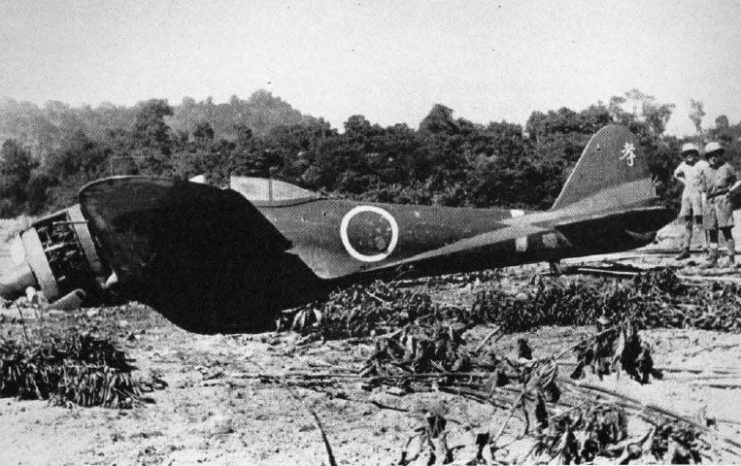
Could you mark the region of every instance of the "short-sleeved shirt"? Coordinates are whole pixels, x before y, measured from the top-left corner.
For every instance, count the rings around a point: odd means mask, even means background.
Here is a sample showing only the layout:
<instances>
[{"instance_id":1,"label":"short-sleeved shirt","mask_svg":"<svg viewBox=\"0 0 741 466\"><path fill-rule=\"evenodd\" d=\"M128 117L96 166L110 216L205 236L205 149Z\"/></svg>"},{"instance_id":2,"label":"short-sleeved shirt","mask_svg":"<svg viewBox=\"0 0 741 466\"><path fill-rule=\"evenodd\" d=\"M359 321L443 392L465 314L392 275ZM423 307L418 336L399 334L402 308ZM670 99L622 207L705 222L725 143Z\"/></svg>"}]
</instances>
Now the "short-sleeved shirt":
<instances>
[{"instance_id":1,"label":"short-sleeved shirt","mask_svg":"<svg viewBox=\"0 0 741 466\"><path fill-rule=\"evenodd\" d=\"M709 197L724 190L727 190L733 186L737 179L734 169L727 161L717 168L710 166L704 171L705 189Z\"/></svg>"},{"instance_id":2,"label":"short-sleeved shirt","mask_svg":"<svg viewBox=\"0 0 741 466\"><path fill-rule=\"evenodd\" d=\"M705 172L710 166L706 160L699 160L694 165L690 165L685 162L680 163L674 171L674 176L677 177L680 173L683 174L684 182L684 186L683 197L700 193L705 190L706 184L704 179L705 175Z\"/></svg>"}]
</instances>

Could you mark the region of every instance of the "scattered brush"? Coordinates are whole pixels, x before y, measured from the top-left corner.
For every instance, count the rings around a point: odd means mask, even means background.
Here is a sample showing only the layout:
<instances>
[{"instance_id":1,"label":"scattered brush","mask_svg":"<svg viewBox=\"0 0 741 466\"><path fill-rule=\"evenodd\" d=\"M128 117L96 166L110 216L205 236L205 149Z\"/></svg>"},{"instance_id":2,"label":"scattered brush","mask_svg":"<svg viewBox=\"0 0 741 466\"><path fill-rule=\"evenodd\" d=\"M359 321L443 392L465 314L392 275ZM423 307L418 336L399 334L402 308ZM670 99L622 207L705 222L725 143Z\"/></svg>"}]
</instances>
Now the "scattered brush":
<instances>
[{"instance_id":1,"label":"scattered brush","mask_svg":"<svg viewBox=\"0 0 741 466\"><path fill-rule=\"evenodd\" d=\"M614 325L627 320L634 322L639 328L693 328L731 332L741 332L741 296L738 285L714 285L707 287L689 287L682 284L671 269L640 275L626 285L612 281L586 282L582 281L565 282L558 278L537 278L532 289L519 291L516 295L500 288L480 292L476 297L471 313L476 314L480 319L499 325L504 332L526 331L542 325L593 325L599 323Z\"/></svg>"},{"instance_id":2,"label":"scattered brush","mask_svg":"<svg viewBox=\"0 0 741 466\"><path fill-rule=\"evenodd\" d=\"M620 371L641 384L662 376L654 367L650 344L640 339L639 329L658 327L686 327L741 332L741 294L736 286L689 287L682 284L671 269L646 273L626 282L607 281L589 282L536 277L527 288L515 292L498 285L478 294L473 305L467 309L435 303L427 291L379 282L366 286L356 286L333 293L325 303L316 303L286 312L278 325L282 329L291 329L316 338L372 337L375 348L359 375L368 390L384 388L397 395L417 392L442 391L506 410L506 418L496 420L497 432L483 432L476 436L477 456L470 464L486 464L485 451L496 464L507 450L502 438L513 418L522 426L517 439L530 439L532 445L526 455L515 459L519 462L581 463L605 460L623 465L632 462L698 462L711 458L709 438L724 440L686 418L586 383L575 384L571 378L581 378L588 369L600 377ZM544 325L596 325L597 333L573 347L578 362L570 377L559 377L557 362L568 350L544 359L533 359L532 349L524 338L517 341L517 356L506 357L481 344L473 349L467 346L462 334L473 326L481 323L495 324L499 333L529 330ZM422 416L421 424L405 445L400 464L408 464L424 455L432 462L460 461L448 444L445 414L431 411ZM644 421L648 429L636 435L629 430L633 417ZM316 386L316 381L307 376L306 387ZM301 377L295 376L292 383L303 385ZM321 383L331 383L331 373Z\"/></svg>"},{"instance_id":3,"label":"scattered brush","mask_svg":"<svg viewBox=\"0 0 741 466\"><path fill-rule=\"evenodd\" d=\"M427 290L406 287L402 284L378 282L368 285L356 285L332 293L326 301L313 303L284 312L278 323L278 330L293 330L313 338L325 339L364 338L392 332L416 322L453 322L463 325L496 324L503 333L526 331L543 325L594 325L613 326L629 320L639 328L693 328L734 332L741 332L741 289L736 285L713 285L708 287L684 286L671 268L642 274L625 283L610 281L565 281L560 278L536 277L531 285L515 293L501 285L477 293L472 306L464 308L434 302Z\"/></svg>"},{"instance_id":4,"label":"scattered brush","mask_svg":"<svg viewBox=\"0 0 741 466\"><path fill-rule=\"evenodd\" d=\"M144 397L139 385L129 372L123 371L107 366L83 365L68 363L61 366L59 381L50 399L54 404L65 405L73 404L87 407L94 406L101 406L113 408L131 408L135 402L153 402L150 398Z\"/></svg>"},{"instance_id":5,"label":"scattered brush","mask_svg":"<svg viewBox=\"0 0 741 466\"><path fill-rule=\"evenodd\" d=\"M628 321L605 331L599 331L593 338L579 343L574 349L577 362L570 376L573 380L583 378L587 367L601 379L606 375L617 372L621 369L629 376L642 384L648 383L651 376L657 379L663 378L662 372L654 368L651 346L641 339L634 323Z\"/></svg>"},{"instance_id":6,"label":"scattered brush","mask_svg":"<svg viewBox=\"0 0 741 466\"><path fill-rule=\"evenodd\" d=\"M627 464L633 461L643 463L656 461L662 464L697 464L708 458L711 447L700 430L680 421L665 421L651 427L642 435L630 437L628 427L628 412L617 403L594 403L567 411L551 418L550 428L538 434L535 452L536 462L555 461L560 464L578 464L594 461L598 456L612 459L616 464Z\"/></svg>"},{"instance_id":7,"label":"scattered brush","mask_svg":"<svg viewBox=\"0 0 741 466\"><path fill-rule=\"evenodd\" d=\"M402 394L437 390L461 396L509 411L504 419L497 419L498 432L482 432L477 435L477 456L472 464L487 464L483 452L488 451L492 462L502 461L507 451L501 439L512 419L519 419L522 429L517 438L532 438L532 447L525 458L519 457L517 461L577 464L594 461L598 457L620 464L651 461L698 461L709 458L707 432L684 422L682 418L663 411L649 409L616 393L594 392L587 386L576 387L559 378L556 358L533 359L532 351L526 339L517 340L517 356L512 358L479 349L469 351L462 336L463 325L445 325L438 322L425 325L411 323L396 333L375 340L376 347L361 373L367 389L390 387L393 393ZM647 383L650 376L661 377L653 367L648 345L641 341L634 322L625 323L600 331L575 347L582 375L586 366L602 375L620 370L641 383ZM447 448L444 417L430 415L404 446L400 464L406 464L424 454L439 461L442 453L453 456L455 449ZM630 434L628 419L632 417L641 418L654 428L637 436Z\"/></svg>"},{"instance_id":8,"label":"scattered brush","mask_svg":"<svg viewBox=\"0 0 741 466\"><path fill-rule=\"evenodd\" d=\"M468 460L458 457L461 446L452 447L448 445L449 424L444 411L431 409L421 410L420 423L403 446L399 463L456 464L548 463L566 464L605 463L621 464L655 462L717 462L729 453L737 459L741 458L740 447L692 420L662 408L643 404L625 395L588 383L575 384L570 378L560 377L557 360L563 353L546 358L535 359L526 339L517 340L517 354L509 357L481 347L471 350L464 344L463 331L468 327L458 322L429 321L423 318L394 332L376 337L374 351L359 374L321 373L322 386L361 379L366 390L384 389L395 395L438 391L466 398L501 410L491 423L491 430L476 433L476 457ZM574 348L585 365L607 373L620 369L641 383L654 374L646 345L639 339L634 322L625 323L599 331ZM316 376L293 373L290 379L291 384L317 389ZM519 449L510 450L510 446L517 442Z\"/></svg>"},{"instance_id":9,"label":"scattered brush","mask_svg":"<svg viewBox=\"0 0 741 466\"><path fill-rule=\"evenodd\" d=\"M325 339L365 337L395 330L423 316L427 317L441 311L441 307L433 304L430 295L426 293L403 288L397 284L378 281L370 285L356 285L332 293L325 302L313 303L285 312L278 323L278 330L290 329L308 335L313 335Z\"/></svg>"},{"instance_id":10,"label":"scattered brush","mask_svg":"<svg viewBox=\"0 0 741 466\"><path fill-rule=\"evenodd\" d=\"M399 332L388 338L380 338L375 340L375 350L373 355L367 360L363 375L382 375L386 369L404 373L455 372L461 372L468 371L472 366L468 356L461 346L463 342L461 329L450 325L438 324L430 326L422 326L415 324L408 324Z\"/></svg>"},{"instance_id":11,"label":"scattered brush","mask_svg":"<svg viewBox=\"0 0 741 466\"><path fill-rule=\"evenodd\" d=\"M714 458L709 441L713 434L670 412L645 406L617 393L594 392L587 386L573 386L558 377L558 364L552 359L530 359L528 342L520 341L516 360L490 354L485 359L464 351L457 337L441 337L444 343L436 346L419 334L410 333L391 344L380 348L370 359L364 375L368 388L387 386L404 389L402 393L439 390L507 410L506 418L496 418L497 432L481 432L476 437L477 457L466 464L498 464L509 461L535 463L578 464L600 461L621 464L652 462L683 464L696 463ZM425 454L430 461L440 460L444 452L446 462L462 460L453 456L457 449L448 447L445 419L442 414L430 412L403 448L400 464L407 464ZM522 428L516 439L530 439L531 445L526 457L508 458L507 444L501 440L511 420L518 418ZM616 329L613 350L605 354L617 367L626 363L619 360L625 357L620 341L631 335L629 326ZM646 420L649 431L631 435L630 426L635 430L637 425L628 421L633 418ZM408 342L415 335L414 343L403 348L402 341ZM484 459L488 450L491 461ZM467 364L457 365L463 359Z\"/></svg>"},{"instance_id":12,"label":"scattered brush","mask_svg":"<svg viewBox=\"0 0 741 466\"><path fill-rule=\"evenodd\" d=\"M616 457L622 453L621 443L628 438L628 416L622 407L612 404L597 403L588 405L582 408L571 409L562 414L552 417L547 422L548 428L539 433L534 453L537 456L547 456L549 461L555 460L560 464L591 462L598 456Z\"/></svg>"},{"instance_id":13,"label":"scattered brush","mask_svg":"<svg viewBox=\"0 0 741 466\"><path fill-rule=\"evenodd\" d=\"M680 422L665 422L655 428L655 433L652 434L650 445L650 453L658 460L662 463L681 464L694 464L701 463L704 457L708 457L708 452L711 448L710 444L704 440L702 433L696 428Z\"/></svg>"},{"instance_id":14,"label":"scattered brush","mask_svg":"<svg viewBox=\"0 0 741 466\"><path fill-rule=\"evenodd\" d=\"M24 399L45 399L59 405L101 406L113 408L130 408L136 403L152 401L142 394L154 387L161 388L165 382L158 381L153 385L138 381L130 375L133 369L124 353L109 342L85 333L81 334L76 332L63 337L50 337L38 344L29 341L3 340L0 344L0 396Z\"/></svg>"}]
</instances>

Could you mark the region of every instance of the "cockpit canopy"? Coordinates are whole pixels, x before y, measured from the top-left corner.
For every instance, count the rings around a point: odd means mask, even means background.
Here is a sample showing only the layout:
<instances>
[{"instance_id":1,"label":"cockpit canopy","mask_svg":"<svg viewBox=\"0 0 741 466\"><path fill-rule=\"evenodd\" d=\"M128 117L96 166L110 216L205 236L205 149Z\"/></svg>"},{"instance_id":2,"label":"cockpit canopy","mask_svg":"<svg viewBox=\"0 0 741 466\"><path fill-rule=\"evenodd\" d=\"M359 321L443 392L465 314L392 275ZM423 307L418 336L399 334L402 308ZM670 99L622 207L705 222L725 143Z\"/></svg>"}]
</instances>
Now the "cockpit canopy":
<instances>
[{"instance_id":1,"label":"cockpit canopy","mask_svg":"<svg viewBox=\"0 0 741 466\"><path fill-rule=\"evenodd\" d=\"M321 197L317 193L307 190L286 182L278 180L254 177L238 176L230 176L230 189L242 194L248 201L264 201L268 202L316 199Z\"/></svg>"}]
</instances>

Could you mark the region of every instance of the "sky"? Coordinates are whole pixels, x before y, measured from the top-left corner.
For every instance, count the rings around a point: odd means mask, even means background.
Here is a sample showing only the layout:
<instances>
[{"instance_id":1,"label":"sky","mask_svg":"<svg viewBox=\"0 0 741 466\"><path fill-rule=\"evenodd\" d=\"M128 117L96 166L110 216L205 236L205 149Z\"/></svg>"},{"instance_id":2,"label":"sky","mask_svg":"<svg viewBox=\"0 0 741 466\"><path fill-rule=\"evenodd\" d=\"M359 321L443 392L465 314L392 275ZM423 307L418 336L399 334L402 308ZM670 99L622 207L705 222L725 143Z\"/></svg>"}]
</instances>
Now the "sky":
<instances>
[{"instance_id":1,"label":"sky","mask_svg":"<svg viewBox=\"0 0 741 466\"><path fill-rule=\"evenodd\" d=\"M524 125L530 113L567 107L577 111L635 88L656 98L656 102L677 104L667 131L678 136L695 133L689 116L691 98L705 103L705 126L712 126L717 115L726 114L732 123L741 121L741 0L564 1L404 0L340 1L226 0L203 1L155 0L0 0L0 97L39 103L54 99L74 106L107 102L125 106L151 98L165 98L175 106L186 96L202 101L210 96L219 104L234 95L246 98L258 89L266 89L304 113L323 118L339 129L349 116L358 114L384 126L404 122L415 128L436 102L452 108L455 116L481 123L504 120Z\"/></svg>"}]
</instances>

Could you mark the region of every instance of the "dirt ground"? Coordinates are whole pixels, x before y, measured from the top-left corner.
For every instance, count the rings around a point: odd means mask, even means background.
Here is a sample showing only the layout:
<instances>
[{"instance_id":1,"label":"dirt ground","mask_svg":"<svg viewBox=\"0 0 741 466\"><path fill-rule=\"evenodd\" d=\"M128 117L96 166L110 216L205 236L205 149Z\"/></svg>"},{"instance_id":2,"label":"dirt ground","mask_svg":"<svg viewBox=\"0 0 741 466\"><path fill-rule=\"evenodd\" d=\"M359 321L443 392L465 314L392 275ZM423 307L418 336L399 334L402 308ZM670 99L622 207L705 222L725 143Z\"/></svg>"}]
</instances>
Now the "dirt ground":
<instances>
[{"instance_id":1,"label":"dirt ground","mask_svg":"<svg viewBox=\"0 0 741 466\"><path fill-rule=\"evenodd\" d=\"M0 464L240 464L251 465L328 464L324 443L309 410L317 413L339 464L358 465L396 464L406 441L421 421L417 413L424 407L439 406L451 422L450 445L463 445L456 458L473 458L476 433L498 427L507 413L479 403L443 393L420 393L402 396L386 391L367 392L353 380L320 391L296 388L295 397L283 386L255 377L256 373L279 374L292 370L357 372L373 349L367 342L340 341L303 343L295 333L271 333L255 335L197 335L178 329L157 314L137 305L117 308L87 309L25 322L30 326L69 326L83 318L106 329L134 361L141 376L156 375L166 381L169 387L151 394L155 401L129 410L53 407L43 401L0 400ZM741 335L692 330L654 330L641 333L653 345L655 364L666 369L665 378L643 386L625 377L587 380L651 404L664 407L697 419L716 418L720 435L741 442L741 388L741 380L715 377L714 369L741 373ZM505 354L514 354L517 338L525 336L532 345L535 357L550 355L589 334L589 328L555 327L528 333L508 335L492 344L494 349ZM434 290L438 299L466 303L484 283L450 284ZM633 257L630 261L640 265L668 264L673 259L657 254ZM471 330L464 336L473 347L490 331L484 327ZM2 324L6 333L22 331L18 322ZM531 273L537 266L513 270L513 286L517 286L517 272ZM513 440L521 426L513 421L507 433ZM637 432L646 426L634 425L630 428ZM515 460L517 444L511 446Z\"/></svg>"}]
</instances>

